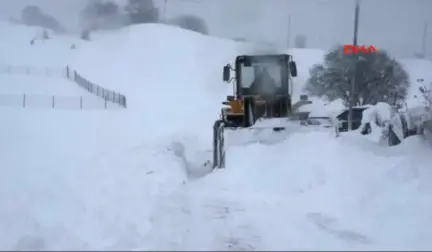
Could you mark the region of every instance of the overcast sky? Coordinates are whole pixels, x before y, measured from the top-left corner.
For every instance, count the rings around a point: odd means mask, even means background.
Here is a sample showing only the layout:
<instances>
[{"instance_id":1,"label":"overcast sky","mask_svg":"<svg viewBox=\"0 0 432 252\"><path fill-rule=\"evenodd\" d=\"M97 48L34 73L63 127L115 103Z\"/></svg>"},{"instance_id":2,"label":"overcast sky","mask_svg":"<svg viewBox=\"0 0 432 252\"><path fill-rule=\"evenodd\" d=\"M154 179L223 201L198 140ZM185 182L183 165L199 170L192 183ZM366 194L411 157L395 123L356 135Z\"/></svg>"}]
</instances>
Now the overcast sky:
<instances>
[{"instance_id":1,"label":"overcast sky","mask_svg":"<svg viewBox=\"0 0 432 252\"><path fill-rule=\"evenodd\" d=\"M303 34L307 36L308 47L327 49L336 44L352 43L354 11L354 0L167 0L166 13L167 18L182 14L193 14L203 17L207 22L212 34L223 37L246 37L250 39L281 43L287 43L288 19L291 15L291 41L294 41L295 34ZM432 59L432 0L361 0L359 36L359 43L385 48L396 56L411 56L416 52L421 51L423 30L425 22L429 21L427 44L427 56ZM0 18L6 19L12 16L18 17L21 9L27 4L39 5L43 10L52 15L70 29L78 29L78 14L88 0L0 0ZM154 0L161 10L162 14L164 0Z\"/></svg>"}]
</instances>

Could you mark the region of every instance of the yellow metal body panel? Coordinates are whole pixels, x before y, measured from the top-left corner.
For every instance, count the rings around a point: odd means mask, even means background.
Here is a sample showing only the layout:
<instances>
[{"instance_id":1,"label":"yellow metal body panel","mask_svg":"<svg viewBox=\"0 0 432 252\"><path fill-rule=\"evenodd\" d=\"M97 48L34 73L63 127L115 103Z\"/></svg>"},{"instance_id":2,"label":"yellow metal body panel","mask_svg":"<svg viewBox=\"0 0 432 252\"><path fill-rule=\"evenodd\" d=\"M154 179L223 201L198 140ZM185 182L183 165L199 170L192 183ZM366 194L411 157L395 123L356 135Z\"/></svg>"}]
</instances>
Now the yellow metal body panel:
<instances>
[{"instance_id":1,"label":"yellow metal body panel","mask_svg":"<svg viewBox=\"0 0 432 252\"><path fill-rule=\"evenodd\" d=\"M241 113L243 109L243 105L241 100L231 100L233 101L229 101L229 105L231 109L231 112L234 113Z\"/></svg>"}]
</instances>

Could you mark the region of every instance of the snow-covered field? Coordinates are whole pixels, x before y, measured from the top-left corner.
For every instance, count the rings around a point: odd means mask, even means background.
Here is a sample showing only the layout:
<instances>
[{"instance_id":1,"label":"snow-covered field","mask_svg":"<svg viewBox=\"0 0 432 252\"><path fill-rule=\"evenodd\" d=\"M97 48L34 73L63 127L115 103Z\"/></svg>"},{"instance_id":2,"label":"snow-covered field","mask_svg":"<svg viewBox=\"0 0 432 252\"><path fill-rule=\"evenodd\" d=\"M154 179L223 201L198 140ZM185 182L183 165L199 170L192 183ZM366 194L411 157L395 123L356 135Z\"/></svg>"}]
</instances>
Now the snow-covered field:
<instances>
[{"instance_id":1,"label":"snow-covered field","mask_svg":"<svg viewBox=\"0 0 432 252\"><path fill-rule=\"evenodd\" d=\"M24 106L27 108L42 108L71 109L75 110L84 109L106 109L119 109L117 105L107 102L100 98L88 92L71 81L60 75L56 77L44 76L44 74L26 75L28 74L17 74L9 75L5 73L0 74L0 107L10 107L19 108Z\"/></svg>"},{"instance_id":2,"label":"snow-covered field","mask_svg":"<svg viewBox=\"0 0 432 252\"><path fill-rule=\"evenodd\" d=\"M198 178L194 175L206 172L202 165L211 155L211 127L218 114L221 100L230 92L231 86L222 82L221 68L237 54L261 49L253 45L212 38L175 28L158 25L141 25L102 35L94 42L80 43L77 50L70 50L69 45L77 41L69 38L54 38L45 44L31 46L27 43L0 44L0 50L9 52L1 64L59 67L69 64L92 82L125 94L128 99L128 110L71 111L0 108L2 119L0 126L0 161L1 165L0 188L0 250L16 249L165 250L347 250L397 249L402 250L431 250L432 220L430 150L420 138L408 138L402 145L392 148L381 146L352 132L336 139L330 132L293 128L280 141L256 143L229 147L227 154L227 168ZM47 79L45 85L35 78L33 84L27 86L21 82L15 87L1 91L63 93L80 95L72 83L57 85ZM315 61L306 54L318 55L317 51L302 50L296 55L301 79L307 79L307 68ZM9 29L9 41L32 38L34 29L1 25L0 29ZM12 83L17 76L1 76L3 82ZM40 89L35 90L34 83L40 83Z\"/></svg>"},{"instance_id":3,"label":"snow-covered field","mask_svg":"<svg viewBox=\"0 0 432 252\"><path fill-rule=\"evenodd\" d=\"M64 95L89 96L93 96L93 95L80 88L75 84L68 80L64 78L50 78L38 76L20 75L12 75L0 74L0 93L17 94L22 94L26 93L33 94L41 94Z\"/></svg>"},{"instance_id":4,"label":"snow-covered field","mask_svg":"<svg viewBox=\"0 0 432 252\"><path fill-rule=\"evenodd\" d=\"M81 88L71 80L69 80L65 77L67 64L75 51L70 48L73 43L76 47L82 43L77 38L63 37L55 37L55 39L43 41L37 38L34 45L30 45L30 39L39 37L41 33L41 29L30 27L0 23L0 30L7 35L0 43L0 53L2 56L0 60L0 106L18 108L22 107L31 108L50 108L74 110L85 109L93 109L118 108L118 106L105 101Z\"/></svg>"}]
</instances>

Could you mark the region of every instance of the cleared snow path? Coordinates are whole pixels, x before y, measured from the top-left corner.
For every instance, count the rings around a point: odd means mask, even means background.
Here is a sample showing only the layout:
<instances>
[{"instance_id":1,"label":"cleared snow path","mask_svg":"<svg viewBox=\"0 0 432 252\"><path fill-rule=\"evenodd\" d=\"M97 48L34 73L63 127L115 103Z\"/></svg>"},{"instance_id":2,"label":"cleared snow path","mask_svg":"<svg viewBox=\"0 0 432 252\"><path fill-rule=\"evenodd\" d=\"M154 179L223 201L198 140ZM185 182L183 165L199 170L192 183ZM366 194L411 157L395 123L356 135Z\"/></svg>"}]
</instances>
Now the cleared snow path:
<instances>
[{"instance_id":1,"label":"cleared snow path","mask_svg":"<svg viewBox=\"0 0 432 252\"><path fill-rule=\"evenodd\" d=\"M423 177L432 178L432 172L428 172L425 162L432 160L423 156L424 152L418 150L424 143L417 138L409 139L411 147L403 146L391 149L374 145L361 144L364 139L360 135L349 134L336 140L327 132L304 132L291 135L285 142L270 146L259 144L231 148L227 168L208 175L198 180L188 180L181 190L161 199L155 207L153 221L155 227L148 238L152 249L228 250L232 251L275 250L322 250L425 249L431 248L431 244L424 240L426 235L432 231L432 227L421 222L432 222L432 204L428 203L426 193L432 190L425 180L415 175L421 172ZM361 143L354 146L353 141Z\"/></svg>"}]
</instances>

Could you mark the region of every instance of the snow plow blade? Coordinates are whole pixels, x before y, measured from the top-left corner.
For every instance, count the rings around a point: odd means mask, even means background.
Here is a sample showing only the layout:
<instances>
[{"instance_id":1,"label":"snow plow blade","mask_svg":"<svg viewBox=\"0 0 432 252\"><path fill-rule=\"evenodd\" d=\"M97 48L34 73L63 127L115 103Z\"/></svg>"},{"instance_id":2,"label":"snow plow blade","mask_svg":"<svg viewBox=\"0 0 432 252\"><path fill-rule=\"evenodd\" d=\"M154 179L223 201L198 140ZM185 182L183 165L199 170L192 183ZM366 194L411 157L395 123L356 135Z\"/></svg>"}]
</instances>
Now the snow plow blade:
<instances>
[{"instance_id":1,"label":"snow plow blade","mask_svg":"<svg viewBox=\"0 0 432 252\"><path fill-rule=\"evenodd\" d=\"M224 134L225 124L223 120L220 120L216 121L213 127L213 169L218 168L225 168L225 157Z\"/></svg>"},{"instance_id":2,"label":"snow plow blade","mask_svg":"<svg viewBox=\"0 0 432 252\"><path fill-rule=\"evenodd\" d=\"M221 120L215 121L213 128L213 160L212 165L213 169L220 168L225 168L226 164L226 150L228 146L241 146L256 143L273 144L284 140L286 135L295 128L300 128L300 125L295 124L288 118L275 118L279 120L267 119L261 119L257 121L255 125L247 128L239 127L234 127Z\"/></svg>"}]
</instances>

